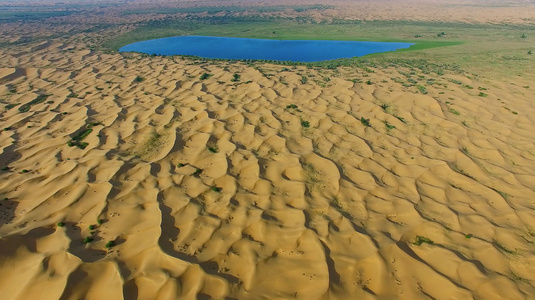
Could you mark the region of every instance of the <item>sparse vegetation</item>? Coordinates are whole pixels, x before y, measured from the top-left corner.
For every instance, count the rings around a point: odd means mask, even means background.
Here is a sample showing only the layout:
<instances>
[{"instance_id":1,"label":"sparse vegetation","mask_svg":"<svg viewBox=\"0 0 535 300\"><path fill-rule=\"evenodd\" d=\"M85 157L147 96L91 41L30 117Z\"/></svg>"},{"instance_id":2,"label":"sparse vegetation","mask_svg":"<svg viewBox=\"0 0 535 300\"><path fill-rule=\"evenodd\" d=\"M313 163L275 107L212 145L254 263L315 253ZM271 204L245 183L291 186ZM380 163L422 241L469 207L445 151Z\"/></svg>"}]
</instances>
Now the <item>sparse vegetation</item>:
<instances>
[{"instance_id":1,"label":"sparse vegetation","mask_svg":"<svg viewBox=\"0 0 535 300\"><path fill-rule=\"evenodd\" d=\"M205 73L204 73L200 76L200 80L205 80L211 77L212 75L213 77L213 74Z\"/></svg>"},{"instance_id":2,"label":"sparse vegetation","mask_svg":"<svg viewBox=\"0 0 535 300\"><path fill-rule=\"evenodd\" d=\"M453 114L458 115L460 115L460 112L452 108L448 108L450 109L448 111Z\"/></svg>"},{"instance_id":3,"label":"sparse vegetation","mask_svg":"<svg viewBox=\"0 0 535 300\"><path fill-rule=\"evenodd\" d=\"M88 143L86 142L81 142L93 131L92 127L97 126L102 124L99 122L92 122L88 124L87 124L85 130L81 131L70 140L67 144L70 147L76 146L81 149L85 149L88 145Z\"/></svg>"},{"instance_id":4,"label":"sparse vegetation","mask_svg":"<svg viewBox=\"0 0 535 300\"><path fill-rule=\"evenodd\" d=\"M85 237L83 241L84 244L87 244L95 240L93 239L95 238L89 237Z\"/></svg>"},{"instance_id":5,"label":"sparse vegetation","mask_svg":"<svg viewBox=\"0 0 535 300\"><path fill-rule=\"evenodd\" d=\"M211 190L215 192L221 192L222 190L222 188L216 186L212 186L214 187L211 187Z\"/></svg>"},{"instance_id":6,"label":"sparse vegetation","mask_svg":"<svg viewBox=\"0 0 535 300\"><path fill-rule=\"evenodd\" d=\"M142 77L138 75L134 80L134 81L140 83L138 82L143 82L145 79Z\"/></svg>"},{"instance_id":7,"label":"sparse vegetation","mask_svg":"<svg viewBox=\"0 0 535 300\"><path fill-rule=\"evenodd\" d=\"M232 82L236 82L240 81L241 75L240 75L236 73L234 75L233 73L233 78L231 80Z\"/></svg>"},{"instance_id":8,"label":"sparse vegetation","mask_svg":"<svg viewBox=\"0 0 535 300\"><path fill-rule=\"evenodd\" d=\"M65 223L63 222L58 222L57 225L59 227L64 227L65 225Z\"/></svg>"},{"instance_id":9,"label":"sparse vegetation","mask_svg":"<svg viewBox=\"0 0 535 300\"><path fill-rule=\"evenodd\" d=\"M310 126L310 125L309 121L303 121L305 120L301 121L301 123L302 127L307 128L311 127Z\"/></svg>"},{"instance_id":10,"label":"sparse vegetation","mask_svg":"<svg viewBox=\"0 0 535 300\"><path fill-rule=\"evenodd\" d=\"M116 245L115 241L110 241L106 243L105 247L109 249L115 246Z\"/></svg>"},{"instance_id":11,"label":"sparse vegetation","mask_svg":"<svg viewBox=\"0 0 535 300\"><path fill-rule=\"evenodd\" d=\"M211 145L213 146L209 146L208 149L210 152L214 153L218 153L219 151L219 149L217 145Z\"/></svg>"},{"instance_id":12,"label":"sparse vegetation","mask_svg":"<svg viewBox=\"0 0 535 300\"><path fill-rule=\"evenodd\" d=\"M434 245L434 241L426 237L418 235L416 238L415 242L413 242L413 244L419 246L423 244L424 243L431 244L429 245Z\"/></svg>"},{"instance_id":13,"label":"sparse vegetation","mask_svg":"<svg viewBox=\"0 0 535 300\"><path fill-rule=\"evenodd\" d=\"M33 100L27 103L22 105L18 108L19 112L28 112L33 105L41 103L45 101L50 95L39 95Z\"/></svg>"},{"instance_id":14,"label":"sparse vegetation","mask_svg":"<svg viewBox=\"0 0 535 300\"><path fill-rule=\"evenodd\" d=\"M197 168L192 175L196 177L198 177L202 174L203 170L204 169Z\"/></svg>"},{"instance_id":15,"label":"sparse vegetation","mask_svg":"<svg viewBox=\"0 0 535 300\"><path fill-rule=\"evenodd\" d=\"M3 171L8 171L9 169L9 167L7 166L5 166L0 169Z\"/></svg>"},{"instance_id":16,"label":"sparse vegetation","mask_svg":"<svg viewBox=\"0 0 535 300\"><path fill-rule=\"evenodd\" d=\"M421 85L418 85L417 87L420 92L420 93L425 94L427 94L428 93L426 87Z\"/></svg>"},{"instance_id":17,"label":"sparse vegetation","mask_svg":"<svg viewBox=\"0 0 535 300\"><path fill-rule=\"evenodd\" d=\"M178 168L181 168L187 165L183 163L180 163L178 164L177 165Z\"/></svg>"},{"instance_id":18,"label":"sparse vegetation","mask_svg":"<svg viewBox=\"0 0 535 300\"><path fill-rule=\"evenodd\" d=\"M363 117L361 117L360 120L363 125L367 127L371 127L370 123L370 119L366 119Z\"/></svg>"},{"instance_id":19,"label":"sparse vegetation","mask_svg":"<svg viewBox=\"0 0 535 300\"><path fill-rule=\"evenodd\" d=\"M396 126L389 124L388 121L385 120L384 122L385 126L387 129L389 131L396 128Z\"/></svg>"}]
</instances>

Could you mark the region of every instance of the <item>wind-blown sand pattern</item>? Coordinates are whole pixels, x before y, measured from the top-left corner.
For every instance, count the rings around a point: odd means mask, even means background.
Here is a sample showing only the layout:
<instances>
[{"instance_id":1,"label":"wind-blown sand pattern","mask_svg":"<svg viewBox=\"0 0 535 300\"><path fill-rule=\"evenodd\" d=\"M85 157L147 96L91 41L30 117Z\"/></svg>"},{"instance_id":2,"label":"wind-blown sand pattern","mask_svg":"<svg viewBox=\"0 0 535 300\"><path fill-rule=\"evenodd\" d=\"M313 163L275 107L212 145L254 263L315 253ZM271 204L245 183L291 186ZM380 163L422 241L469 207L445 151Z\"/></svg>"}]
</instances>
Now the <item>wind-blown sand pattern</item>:
<instances>
[{"instance_id":1,"label":"wind-blown sand pattern","mask_svg":"<svg viewBox=\"0 0 535 300\"><path fill-rule=\"evenodd\" d=\"M225 62L205 63L184 59L103 54L53 42L26 48L4 50L0 55L0 95L5 105L21 103L0 113L0 167L9 166L0 175L0 232L0 287L3 299L340 299L532 299L535 294L535 152L534 93L528 82L495 82L448 71L444 76L416 73L436 82L423 93L400 84L412 70L402 67L376 68L370 73L360 69L320 70L257 64L257 67ZM93 130L71 148L66 144L89 127ZM20 108L41 95L49 96L25 110ZM241 82L231 82L234 73L241 74ZM209 79L199 80L202 73L214 74ZM95 240L84 245L83 239L92 236ZM111 240L117 244L109 249L104 246ZM370 127L365 126L360 118L369 119Z\"/></svg>"}]
</instances>

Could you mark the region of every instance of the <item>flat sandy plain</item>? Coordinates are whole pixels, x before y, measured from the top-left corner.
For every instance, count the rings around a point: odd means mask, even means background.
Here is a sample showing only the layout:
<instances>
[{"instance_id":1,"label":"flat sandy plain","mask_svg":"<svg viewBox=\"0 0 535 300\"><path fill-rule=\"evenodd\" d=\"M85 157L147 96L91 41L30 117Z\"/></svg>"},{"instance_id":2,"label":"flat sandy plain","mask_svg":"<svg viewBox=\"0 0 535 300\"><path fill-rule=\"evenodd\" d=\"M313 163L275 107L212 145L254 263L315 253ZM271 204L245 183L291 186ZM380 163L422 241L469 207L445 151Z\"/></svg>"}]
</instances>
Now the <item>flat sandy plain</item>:
<instances>
[{"instance_id":1,"label":"flat sandy plain","mask_svg":"<svg viewBox=\"0 0 535 300\"><path fill-rule=\"evenodd\" d=\"M91 47L113 33L130 31L128 24L95 32L40 38L51 32L68 32L70 28L55 19L44 22L42 27L3 25L4 38L15 42L25 35L37 38L24 43L4 44L0 50L0 206L0 292L2 300L29 299L535 299L535 100L533 74L517 74L499 78L451 68L410 66L406 62L330 69L242 62L208 61L176 57L152 57L136 54L123 55Z\"/></svg>"}]
</instances>

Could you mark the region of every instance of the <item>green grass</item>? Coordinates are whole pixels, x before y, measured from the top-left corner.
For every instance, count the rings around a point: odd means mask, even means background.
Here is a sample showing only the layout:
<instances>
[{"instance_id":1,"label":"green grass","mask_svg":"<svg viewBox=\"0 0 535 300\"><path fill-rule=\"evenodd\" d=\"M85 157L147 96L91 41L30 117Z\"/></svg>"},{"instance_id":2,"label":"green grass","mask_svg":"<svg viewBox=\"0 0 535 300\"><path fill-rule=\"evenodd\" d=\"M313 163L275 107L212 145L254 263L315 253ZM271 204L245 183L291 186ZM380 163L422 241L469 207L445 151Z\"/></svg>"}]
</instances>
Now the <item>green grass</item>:
<instances>
[{"instance_id":1,"label":"green grass","mask_svg":"<svg viewBox=\"0 0 535 300\"><path fill-rule=\"evenodd\" d=\"M246 16L238 16L230 10L221 15L211 15L203 17L193 14L183 18L170 17L165 19L139 23L136 29L119 36L115 36L101 45L108 50L117 50L122 46L138 41L174 36L195 35L273 39L283 40L300 39L400 42L415 43L410 48L389 52L369 55L362 58L344 59L319 63L310 63L306 65L333 68L340 66L354 66L366 62L372 65L379 63L390 67L405 61L403 66L420 68L423 64L440 74L443 69L468 69L472 72L484 72L488 75L500 76L507 75L530 74L532 63L526 44L530 39L520 39L521 32L528 32L535 29L535 25L478 24L412 21L366 21L334 19L328 22L317 22L311 18L301 17L282 18L256 15ZM438 37L437 34L443 32L444 36ZM198 6L197 11L205 10Z\"/></svg>"}]
</instances>

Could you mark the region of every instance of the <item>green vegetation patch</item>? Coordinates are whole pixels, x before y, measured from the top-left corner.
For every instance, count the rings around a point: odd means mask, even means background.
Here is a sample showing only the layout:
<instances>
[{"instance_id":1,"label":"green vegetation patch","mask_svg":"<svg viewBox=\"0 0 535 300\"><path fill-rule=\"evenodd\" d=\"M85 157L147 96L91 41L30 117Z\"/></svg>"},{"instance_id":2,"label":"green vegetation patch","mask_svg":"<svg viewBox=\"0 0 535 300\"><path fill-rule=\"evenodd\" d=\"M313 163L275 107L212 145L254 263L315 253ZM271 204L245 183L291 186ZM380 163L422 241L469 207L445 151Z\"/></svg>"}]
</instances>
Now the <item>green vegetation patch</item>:
<instances>
[{"instance_id":1,"label":"green vegetation patch","mask_svg":"<svg viewBox=\"0 0 535 300\"><path fill-rule=\"evenodd\" d=\"M416 238L415 242L413 242L413 244L419 246L425 243L432 245L434 244L434 241L426 237L417 235Z\"/></svg>"},{"instance_id":2,"label":"green vegetation patch","mask_svg":"<svg viewBox=\"0 0 535 300\"><path fill-rule=\"evenodd\" d=\"M33 100L27 103L22 105L18 108L19 112L28 112L33 105L41 103L45 101L50 95L39 95Z\"/></svg>"},{"instance_id":3,"label":"green vegetation patch","mask_svg":"<svg viewBox=\"0 0 535 300\"><path fill-rule=\"evenodd\" d=\"M89 134L93 132L93 128L91 127L97 126L102 124L99 122L91 122L93 123L88 123L83 130L80 131L66 144L70 147L76 146L81 149L85 149L88 145L88 143L83 141Z\"/></svg>"}]
</instances>

